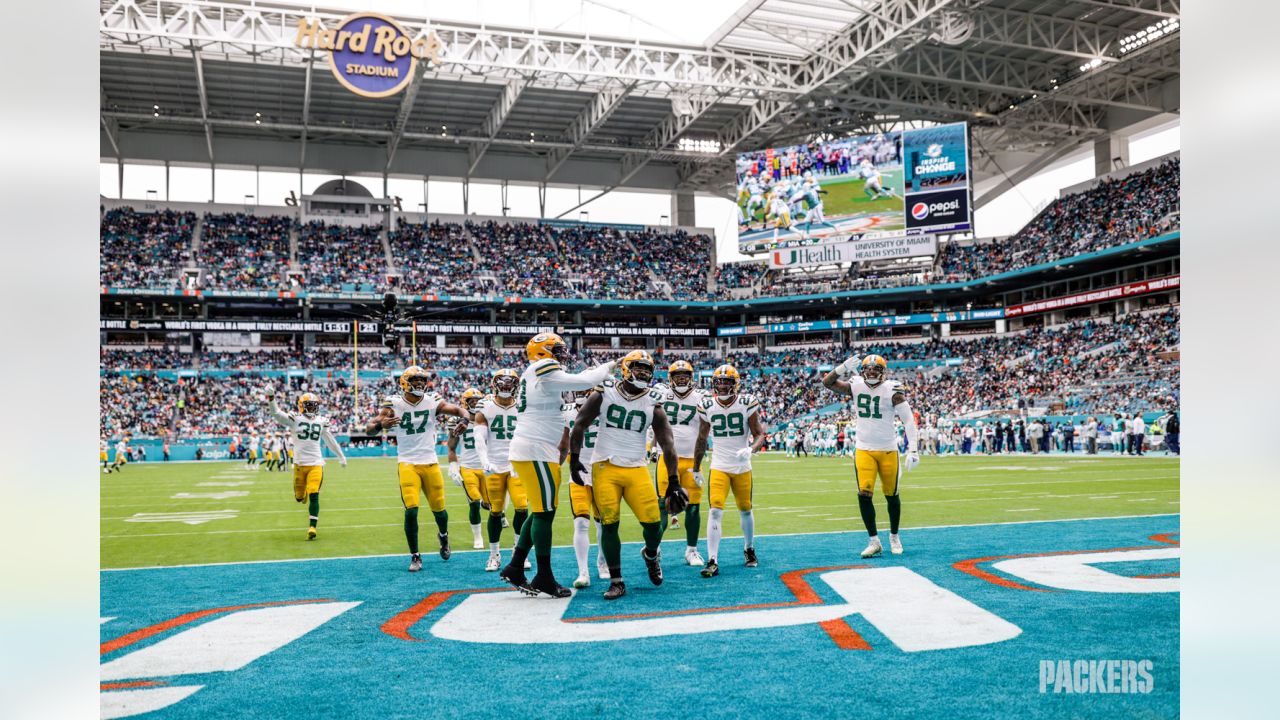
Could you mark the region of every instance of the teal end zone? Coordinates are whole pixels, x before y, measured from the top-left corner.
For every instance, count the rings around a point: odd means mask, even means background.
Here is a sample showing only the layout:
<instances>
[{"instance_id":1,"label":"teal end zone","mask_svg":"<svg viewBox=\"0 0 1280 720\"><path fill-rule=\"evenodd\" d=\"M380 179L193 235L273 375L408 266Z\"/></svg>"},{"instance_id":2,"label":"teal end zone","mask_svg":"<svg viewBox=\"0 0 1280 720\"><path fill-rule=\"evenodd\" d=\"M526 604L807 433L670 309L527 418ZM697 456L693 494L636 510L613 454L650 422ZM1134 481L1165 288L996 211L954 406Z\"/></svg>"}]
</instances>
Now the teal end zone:
<instances>
[{"instance_id":1,"label":"teal end zone","mask_svg":"<svg viewBox=\"0 0 1280 720\"><path fill-rule=\"evenodd\" d=\"M102 696L168 686L203 686L189 696L147 716L162 718L257 717L547 717L577 715L626 717L914 717L943 714L949 718L1176 717L1179 713L1179 593L1059 591L1000 571L994 558L1148 548L1165 550L1159 559L1106 563L1105 570L1127 578L1176 575L1179 515L1145 517L903 530L906 554L861 560L862 532L757 537L760 568L743 568L740 538L725 539L721 547L722 576L707 580L682 563L682 535L674 532L664 544L665 583L657 589L648 583L635 543L623 547L629 595L613 603L601 599L605 581L595 580L569 602L563 618L600 626L649 618L704 618L771 609L837 604L845 600L811 568L857 565L873 568L903 568L1018 628L1010 639L955 649L904 651L861 614L848 614L834 633L814 622L773 627L558 644L516 644L442 639L434 635L463 603L501 587L495 573L483 572L484 552L457 552L448 563L424 552L424 571L410 575L405 556L110 571L101 572L102 641L114 648L102 655L104 665L223 616L216 614L168 627L177 618L211 608L322 599L359 604L235 670L169 676L157 665L150 677L114 678ZM1041 662L1062 660L1150 660L1153 689L1147 694L1041 693ZM491 622L506 628L557 601L520 598L504 588L509 612ZM923 599L869 586L873 608L893 616ZM554 558L561 583L573 579L572 549L556 548Z\"/></svg>"}]
</instances>

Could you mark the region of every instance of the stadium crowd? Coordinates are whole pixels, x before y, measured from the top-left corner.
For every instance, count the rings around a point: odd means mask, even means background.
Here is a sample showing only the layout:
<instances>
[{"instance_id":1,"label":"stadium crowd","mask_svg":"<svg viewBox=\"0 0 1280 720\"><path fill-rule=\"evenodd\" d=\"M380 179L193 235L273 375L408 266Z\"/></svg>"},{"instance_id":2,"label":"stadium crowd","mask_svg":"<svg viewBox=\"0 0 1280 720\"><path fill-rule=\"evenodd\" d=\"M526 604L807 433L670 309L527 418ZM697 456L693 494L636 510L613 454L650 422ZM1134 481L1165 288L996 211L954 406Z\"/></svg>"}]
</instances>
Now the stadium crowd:
<instances>
[{"instance_id":1,"label":"stadium crowd","mask_svg":"<svg viewBox=\"0 0 1280 720\"><path fill-rule=\"evenodd\" d=\"M105 211L100 222L100 284L107 287L150 288L171 288L177 286L180 268L185 258L189 258L193 229L197 223L195 213L166 210L155 213L138 213L128 206Z\"/></svg>"},{"instance_id":2,"label":"stadium crowd","mask_svg":"<svg viewBox=\"0 0 1280 720\"><path fill-rule=\"evenodd\" d=\"M334 225L313 221L301 226L298 241L298 262L305 275L304 284L308 290L336 292L342 290L375 291L386 287L387 259L381 239L382 227Z\"/></svg>"},{"instance_id":3,"label":"stadium crowd","mask_svg":"<svg viewBox=\"0 0 1280 720\"><path fill-rule=\"evenodd\" d=\"M1161 408L1180 393L1176 352L1180 338L1177 307L1124 316L1116 321L1084 320L1053 328L971 338L861 343L848 348L781 348L765 353L739 352L723 357L708 352L658 354L660 368L678 358L690 360L701 371L728 361L746 374L742 388L760 399L769 425L835 405L826 418L839 422L853 419L849 408L819 385L823 370L851 354L879 354L893 361L962 358L962 364L945 369L891 369L891 377L907 383L914 408L924 415L953 418L984 410L1020 413L1033 407L1078 414L1128 414ZM191 354L165 349L103 349L102 431L153 434L167 428L181 436L242 432L259 426L264 416L253 394L272 384L320 393L328 413L345 432L375 407L378 397L396 391L393 375L361 380L361 412L354 414L350 381L331 371L351 368L351 353L344 349L316 348L305 351L278 349L249 353L213 351ZM520 369L520 353L485 349L443 353L422 350L417 361L434 372L433 388L454 399L469 385L487 389L490 370L503 366ZM229 378L160 379L129 371L173 365L233 370L302 368L314 371L304 378L264 378L259 374L238 371ZM398 370L411 362L407 349L399 354L380 352L361 353L361 368ZM584 349L579 360L591 365L617 356L617 351Z\"/></svg>"},{"instance_id":4,"label":"stadium crowd","mask_svg":"<svg viewBox=\"0 0 1280 720\"><path fill-rule=\"evenodd\" d=\"M199 248L199 264L203 270L202 285L207 288L226 290L259 290L282 289L288 285L288 271L291 264L289 235L294 221L286 216L259 216L242 213L205 214L201 224Z\"/></svg>"},{"instance_id":5,"label":"stadium crowd","mask_svg":"<svg viewBox=\"0 0 1280 720\"><path fill-rule=\"evenodd\" d=\"M483 294L487 285L476 276L475 261L470 241L464 236L462 226L455 223L408 223L401 219L395 231L388 234L396 269L401 275L399 283L401 291L412 294Z\"/></svg>"},{"instance_id":6,"label":"stadium crowd","mask_svg":"<svg viewBox=\"0 0 1280 720\"><path fill-rule=\"evenodd\" d=\"M940 259L940 279L946 282L960 281L1019 269L1142 240L1172 230L1161 222L1179 210L1180 162L1176 157L1150 169L1121 178L1103 180L1091 189L1056 200L1016 234L1003 241L966 245L948 243Z\"/></svg>"}]
</instances>

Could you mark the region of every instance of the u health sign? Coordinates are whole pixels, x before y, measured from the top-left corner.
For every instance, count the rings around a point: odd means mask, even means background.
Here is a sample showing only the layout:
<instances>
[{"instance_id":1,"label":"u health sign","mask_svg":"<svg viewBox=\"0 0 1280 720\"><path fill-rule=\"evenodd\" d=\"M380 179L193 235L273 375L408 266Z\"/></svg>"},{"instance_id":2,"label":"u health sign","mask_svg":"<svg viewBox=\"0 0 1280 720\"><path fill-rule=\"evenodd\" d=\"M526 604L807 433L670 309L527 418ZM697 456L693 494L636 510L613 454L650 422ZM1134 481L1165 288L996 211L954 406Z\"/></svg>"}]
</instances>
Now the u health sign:
<instances>
[{"instance_id":1,"label":"u health sign","mask_svg":"<svg viewBox=\"0 0 1280 720\"><path fill-rule=\"evenodd\" d=\"M914 235L863 240L853 242L806 246L774 250L769 255L769 268L796 268L853 262L861 262L934 255L937 249L937 238L931 235Z\"/></svg>"},{"instance_id":2,"label":"u health sign","mask_svg":"<svg viewBox=\"0 0 1280 720\"><path fill-rule=\"evenodd\" d=\"M443 46L434 32L414 38L392 18L374 13L357 13L344 18L337 28L324 28L318 19L299 19L295 47L329 51L331 69L338 82L352 92L365 97L380 98L398 94L412 79L418 59L437 64Z\"/></svg>"}]
</instances>

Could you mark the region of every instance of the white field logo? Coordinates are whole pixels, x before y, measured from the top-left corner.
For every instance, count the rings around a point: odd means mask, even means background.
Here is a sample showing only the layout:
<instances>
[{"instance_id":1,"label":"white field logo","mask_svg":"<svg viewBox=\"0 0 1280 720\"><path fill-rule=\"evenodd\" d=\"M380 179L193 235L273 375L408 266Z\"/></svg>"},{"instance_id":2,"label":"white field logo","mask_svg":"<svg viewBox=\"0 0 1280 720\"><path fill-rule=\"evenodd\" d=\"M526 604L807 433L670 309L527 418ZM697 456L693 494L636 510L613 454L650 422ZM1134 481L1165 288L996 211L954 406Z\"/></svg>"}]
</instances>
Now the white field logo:
<instances>
[{"instance_id":1,"label":"white field logo","mask_svg":"<svg viewBox=\"0 0 1280 720\"><path fill-rule=\"evenodd\" d=\"M1148 694L1155 688L1152 673L1153 663L1150 659L1135 660L1131 659L1075 660L1046 660L1039 662L1039 692L1043 694Z\"/></svg>"},{"instance_id":2,"label":"white field logo","mask_svg":"<svg viewBox=\"0 0 1280 720\"><path fill-rule=\"evenodd\" d=\"M155 711L182 701L205 686L198 684L169 684L169 677L234 671L294 641L348 610L358 606L359 602L304 602L263 607L224 608L194 613L196 617L217 614L221 616L104 663L100 667L101 689L101 718L121 718ZM161 631L158 625L103 644L103 653L120 649L148 636L152 630ZM188 614L177 619L185 622L193 618Z\"/></svg>"}]
</instances>

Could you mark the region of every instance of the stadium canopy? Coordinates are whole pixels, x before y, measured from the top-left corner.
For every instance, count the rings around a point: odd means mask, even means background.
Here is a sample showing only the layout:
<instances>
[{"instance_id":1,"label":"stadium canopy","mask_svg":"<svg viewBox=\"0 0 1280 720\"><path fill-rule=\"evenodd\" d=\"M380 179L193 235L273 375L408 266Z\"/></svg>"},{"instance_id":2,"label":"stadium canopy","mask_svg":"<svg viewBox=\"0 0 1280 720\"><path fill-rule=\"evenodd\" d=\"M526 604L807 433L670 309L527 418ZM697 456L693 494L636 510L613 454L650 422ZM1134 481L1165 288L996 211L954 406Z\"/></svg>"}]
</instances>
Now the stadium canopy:
<instances>
[{"instance_id":1,"label":"stadium canopy","mask_svg":"<svg viewBox=\"0 0 1280 720\"><path fill-rule=\"evenodd\" d=\"M539 3L461 3L464 7L423 14L435 4L402 2L319 5L231 0L102 0L100 6L101 156L134 160L318 170L337 173L491 179L538 183L729 192L734 152L930 122L968 121L974 126L974 179L1033 173L1081 146L1178 111L1179 7L1177 0L760 0L712 2L683 22L675 3L662 0L641 12L605 2ZM350 93L331 74L325 52L295 47L298 20L317 20L329 28L369 5L383 7L414 37L434 32L443 44L440 64L420 68L405 91L375 100Z\"/></svg>"}]
</instances>

